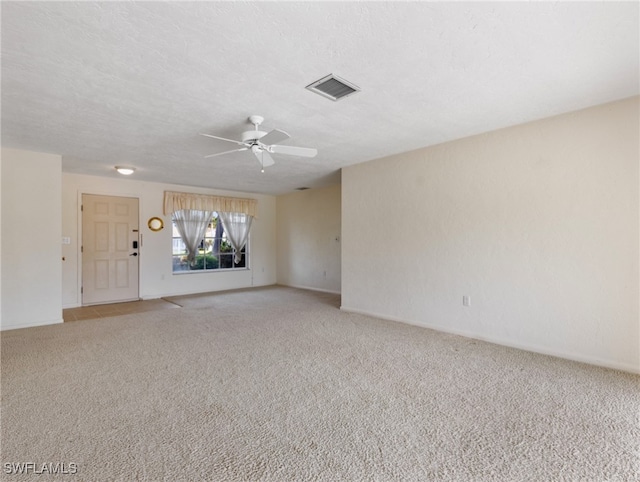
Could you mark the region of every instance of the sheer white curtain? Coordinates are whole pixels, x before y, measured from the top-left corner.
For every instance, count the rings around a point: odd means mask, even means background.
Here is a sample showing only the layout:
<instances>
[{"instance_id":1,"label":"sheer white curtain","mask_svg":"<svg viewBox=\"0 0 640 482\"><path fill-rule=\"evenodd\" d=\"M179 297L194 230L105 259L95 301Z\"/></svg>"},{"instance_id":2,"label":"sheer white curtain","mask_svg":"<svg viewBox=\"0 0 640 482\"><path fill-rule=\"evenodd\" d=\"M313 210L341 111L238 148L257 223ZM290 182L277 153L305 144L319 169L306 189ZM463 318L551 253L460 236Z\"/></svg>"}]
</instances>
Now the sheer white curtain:
<instances>
[{"instance_id":1,"label":"sheer white curtain","mask_svg":"<svg viewBox=\"0 0 640 482\"><path fill-rule=\"evenodd\" d=\"M212 219L213 211L187 210L178 210L173 213L173 220L187 250L187 259L192 266L195 262L195 259L200 243L203 239L208 225Z\"/></svg>"},{"instance_id":2,"label":"sheer white curtain","mask_svg":"<svg viewBox=\"0 0 640 482\"><path fill-rule=\"evenodd\" d=\"M241 213L219 212L218 217L222 222L226 236L234 250L234 260L236 264L240 262L242 258L241 250L245 245L247 241L253 217L249 215Z\"/></svg>"}]
</instances>

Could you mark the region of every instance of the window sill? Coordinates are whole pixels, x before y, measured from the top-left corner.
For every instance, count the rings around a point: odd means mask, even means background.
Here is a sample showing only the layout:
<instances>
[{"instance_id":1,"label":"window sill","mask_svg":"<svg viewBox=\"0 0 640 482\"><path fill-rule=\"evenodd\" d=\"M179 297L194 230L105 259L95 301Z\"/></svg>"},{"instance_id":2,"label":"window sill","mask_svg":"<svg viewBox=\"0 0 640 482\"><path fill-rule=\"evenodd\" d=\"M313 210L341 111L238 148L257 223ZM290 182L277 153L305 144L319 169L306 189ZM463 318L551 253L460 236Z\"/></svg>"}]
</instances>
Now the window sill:
<instances>
[{"instance_id":1,"label":"window sill","mask_svg":"<svg viewBox=\"0 0 640 482\"><path fill-rule=\"evenodd\" d=\"M250 271L250 268L243 267L241 268L230 268L222 269L200 270L190 270L178 271L172 272L172 275L183 276L181 275L198 274L224 273L228 272Z\"/></svg>"}]
</instances>

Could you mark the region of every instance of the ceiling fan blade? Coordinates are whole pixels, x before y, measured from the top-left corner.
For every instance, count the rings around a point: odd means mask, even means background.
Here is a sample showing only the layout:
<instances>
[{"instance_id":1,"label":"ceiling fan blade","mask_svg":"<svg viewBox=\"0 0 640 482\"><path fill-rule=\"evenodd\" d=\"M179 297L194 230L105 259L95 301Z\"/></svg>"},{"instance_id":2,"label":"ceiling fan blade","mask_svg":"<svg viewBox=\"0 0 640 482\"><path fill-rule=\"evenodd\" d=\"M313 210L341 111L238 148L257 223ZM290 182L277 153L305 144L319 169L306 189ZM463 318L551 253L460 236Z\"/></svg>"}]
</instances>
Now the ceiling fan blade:
<instances>
[{"instance_id":1,"label":"ceiling fan blade","mask_svg":"<svg viewBox=\"0 0 640 482\"><path fill-rule=\"evenodd\" d=\"M270 147L270 151L277 154L282 154L298 156L303 157L315 157L318 151L314 148L308 148L292 146L280 145L273 145Z\"/></svg>"},{"instance_id":2,"label":"ceiling fan blade","mask_svg":"<svg viewBox=\"0 0 640 482\"><path fill-rule=\"evenodd\" d=\"M257 146L253 146L251 150L256 157L258 161L263 167L267 167L271 166L275 164L275 162L271 156L268 151Z\"/></svg>"},{"instance_id":3,"label":"ceiling fan blade","mask_svg":"<svg viewBox=\"0 0 640 482\"><path fill-rule=\"evenodd\" d=\"M291 137L285 132L278 129L274 129L259 139L260 143L267 145L272 145L287 139Z\"/></svg>"},{"instance_id":4,"label":"ceiling fan blade","mask_svg":"<svg viewBox=\"0 0 640 482\"><path fill-rule=\"evenodd\" d=\"M201 133L200 135L213 138L216 139L234 143L240 145L244 146L245 145L243 142L225 138L217 136Z\"/></svg>"},{"instance_id":5,"label":"ceiling fan blade","mask_svg":"<svg viewBox=\"0 0 640 482\"><path fill-rule=\"evenodd\" d=\"M247 146L242 148L236 149L231 150L204 156L206 158L210 158L220 156L222 155L231 153L236 152L248 150Z\"/></svg>"}]
</instances>

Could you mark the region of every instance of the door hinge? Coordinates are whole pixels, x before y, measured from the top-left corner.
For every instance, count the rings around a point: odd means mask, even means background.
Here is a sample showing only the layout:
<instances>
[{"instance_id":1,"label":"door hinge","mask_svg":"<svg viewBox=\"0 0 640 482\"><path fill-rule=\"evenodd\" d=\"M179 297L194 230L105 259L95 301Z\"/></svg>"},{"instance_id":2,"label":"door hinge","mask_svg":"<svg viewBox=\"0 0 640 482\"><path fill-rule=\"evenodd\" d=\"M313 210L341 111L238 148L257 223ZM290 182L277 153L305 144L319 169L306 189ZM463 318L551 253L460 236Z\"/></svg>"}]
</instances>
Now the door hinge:
<instances>
[{"instance_id":1,"label":"door hinge","mask_svg":"<svg viewBox=\"0 0 640 482\"><path fill-rule=\"evenodd\" d=\"M83 246L81 246L81 253L83 253Z\"/></svg>"},{"instance_id":2,"label":"door hinge","mask_svg":"<svg viewBox=\"0 0 640 482\"><path fill-rule=\"evenodd\" d=\"M81 287L81 294L83 294L83 287Z\"/></svg>"},{"instance_id":3,"label":"door hinge","mask_svg":"<svg viewBox=\"0 0 640 482\"><path fill-rule=\"evenodd\" d=\"M81 213L83 210L83 205L81 205Z\"/></svg>"}]
</instances>

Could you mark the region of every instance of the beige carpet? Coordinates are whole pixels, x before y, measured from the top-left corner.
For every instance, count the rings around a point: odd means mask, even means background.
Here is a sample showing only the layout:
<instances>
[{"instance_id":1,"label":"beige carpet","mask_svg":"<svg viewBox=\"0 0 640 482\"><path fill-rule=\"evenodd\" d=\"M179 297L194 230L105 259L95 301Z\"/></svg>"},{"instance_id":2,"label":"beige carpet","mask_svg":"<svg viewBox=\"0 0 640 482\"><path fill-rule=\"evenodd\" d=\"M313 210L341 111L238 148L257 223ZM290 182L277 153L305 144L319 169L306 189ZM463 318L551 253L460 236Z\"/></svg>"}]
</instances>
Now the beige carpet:
<instances>
[{"instance_id":1,"label":"beige carpet","mask_svg":"<svg viewBox=\"0 0 640 482\"><path fill-rule=\"evenodd\" d=\"M339 297L286 288L274 287L202 296L171 298L183 308L5 332L2 336L2 480L48 480L48 475L7 475L7 464L33 462L37 468L49 463L77 464L77 474L59 476L56 480L279 481L640 481L639 377L359 315L339 312Z\"/></svg>"}]
</instances>

